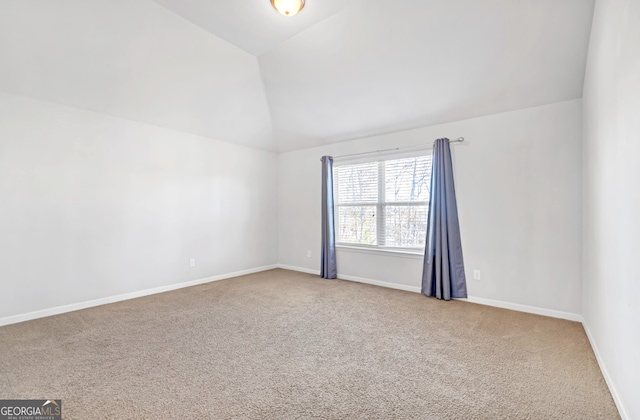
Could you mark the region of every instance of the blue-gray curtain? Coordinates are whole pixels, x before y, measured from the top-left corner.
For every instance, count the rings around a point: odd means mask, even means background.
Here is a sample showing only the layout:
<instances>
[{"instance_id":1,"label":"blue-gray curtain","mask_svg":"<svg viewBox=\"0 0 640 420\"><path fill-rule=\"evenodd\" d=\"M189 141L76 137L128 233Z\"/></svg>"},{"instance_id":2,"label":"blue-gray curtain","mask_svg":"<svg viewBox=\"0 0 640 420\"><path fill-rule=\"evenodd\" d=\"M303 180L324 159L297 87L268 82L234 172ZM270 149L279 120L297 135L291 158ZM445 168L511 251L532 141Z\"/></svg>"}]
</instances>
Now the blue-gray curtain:
<instances>
[{"instance_id":1,"label":"blue-gray curtain","mask_svg":"<svg viewBox=\"0 0 640 420\"><path fill-rule=\"evenodd\" d=\"M333 158L329 156L325 156L321 158L322 164L322 232L321 255L321 277L327 279L337 279L337 274L335 240L334 203L333 178Z\"/></svg>"},{"instance_id":2,"label":"blue-gray curtain","mask_svg":"<svg viewBox=\"0 0 640 420\"><path fill-rule=\"evenodd\" d=\"M432 172L427 232L422 282L422 293L428 296L433 296L439 299L449 300L453 298L467 298L467 293L461 242L449 139L444 138L436 140L433 151Z\"/></svg>"}]
</instances>

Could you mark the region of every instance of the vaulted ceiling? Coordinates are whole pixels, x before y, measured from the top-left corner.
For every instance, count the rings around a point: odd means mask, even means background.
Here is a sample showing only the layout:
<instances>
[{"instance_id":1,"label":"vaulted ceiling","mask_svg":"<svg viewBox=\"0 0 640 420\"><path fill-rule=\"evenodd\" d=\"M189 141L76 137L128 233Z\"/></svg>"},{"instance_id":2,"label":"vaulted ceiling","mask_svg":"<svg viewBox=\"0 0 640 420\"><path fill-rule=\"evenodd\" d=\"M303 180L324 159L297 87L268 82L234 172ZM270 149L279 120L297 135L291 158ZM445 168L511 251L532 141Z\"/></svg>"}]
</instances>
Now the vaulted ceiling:
<instances>
[{"instance_id":1,"label":"vaulted ceiling","mask_svg":"<svg viewBox=\"0 0 640 420\"><path fill-rule=\"evenodd\" d=\"M581 97L594 0L576 0L307 0L304 10L293 19L278 15L267 0L3 0L0 4L0 90L271 151L287 151L339 141L551 103Z\"/></svg>"}]
</instances>

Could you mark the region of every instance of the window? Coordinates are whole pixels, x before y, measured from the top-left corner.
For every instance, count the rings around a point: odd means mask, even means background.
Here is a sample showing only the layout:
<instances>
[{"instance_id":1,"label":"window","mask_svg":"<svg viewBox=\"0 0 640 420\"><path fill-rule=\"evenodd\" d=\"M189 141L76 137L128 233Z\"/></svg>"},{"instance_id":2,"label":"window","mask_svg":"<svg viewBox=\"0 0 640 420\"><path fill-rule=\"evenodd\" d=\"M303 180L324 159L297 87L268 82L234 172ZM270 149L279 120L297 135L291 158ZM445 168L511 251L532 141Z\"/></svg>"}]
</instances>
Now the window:
<instances>
[{"instance_id":1,"label":"window","mask_svg":"<svg viewBox=\"0 0 640 420\"><path fill-rule=\"evenodd\" d=\"M432 160L430 154L413 157L343 165L337 164L334 168L336 239L338 245L344 245L380 249L413 251L418 252L423 250L425 245Z\"/></svg>"}]
</instances>

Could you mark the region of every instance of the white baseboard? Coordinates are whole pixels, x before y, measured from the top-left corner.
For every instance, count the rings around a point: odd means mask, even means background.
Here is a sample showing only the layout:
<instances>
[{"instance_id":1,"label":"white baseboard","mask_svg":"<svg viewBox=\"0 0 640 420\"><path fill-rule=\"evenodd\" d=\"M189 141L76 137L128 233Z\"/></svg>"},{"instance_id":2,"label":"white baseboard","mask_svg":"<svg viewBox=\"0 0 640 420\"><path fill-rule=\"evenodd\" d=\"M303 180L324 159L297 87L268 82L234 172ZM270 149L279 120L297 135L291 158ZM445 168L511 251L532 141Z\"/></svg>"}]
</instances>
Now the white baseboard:
<instances>
[{"instance_id":1,"label":"white baseboard","mask_svg":"<svg viewBox=\"0 0 640 420\"><path fill-rule=\"evenodd\" d=\"M568 320L578 322L583 322L583 317L579 314L543 308L519 304L471 296L466 299L457 299L473 303L495 307L533 314Z\"/></svg>"},{"instance_id":2,"label":"white baseboard","mask_svg":"<svg viewBox=\"0 0 640 420\"><path fill-rule=\"evenodd\" d=\"M596 343L585 321L582 321L583 327L588 338L595 355L598 364L618 410L622 420L631 420L623 404L622 400L615 387L602 358L600 354Z\"/></svg>"},{"instance_id":3,"label":"white baseboard","mask_svg":"<svg viewBox=\"0 0 640 420\"><path fill-rule=\"evenodd\" d=\"M394 289L412 292L417 293L421 293L421 288L419 287L387 282L376 280L369 279L346 275L338 274L338 279L345 280L367 284Z\"/></svg>"},{"instance_id":4,"label":"white baseboard","mask_svg":"<svg viewBox=\"0 0 640 420\"><path fill-rule=\"evenodd\" d=\"M466 299L457 299L463 301L506 309L563 319L579 322L582 322L582 316L578 314L536 307L495 300L476 297L470 297ZM339 279L380 286L395 289L413 292L417 293L421 293L421 287L405 285L363 278L341 274L339 272L338 277ZM319 275L319 270L315 270L306 268L280 264L277 264L279 268L311 274Z\"/></svg>"},{"instance_id":5,"label":"white baseboard","mask_svg":"<svg viewBox=\"0 0 640 420\"><path fill-rule=\"evenodd\" d=\"M0 318L0 327L3 326L46 317L98 306L151 295L184 288L241 276L278 268L278 265L270 265L210 277L196 280L179 283L113 296L55 307L36 311L28 313L15 315L3 318Z\"/></svg>"},{"instance_id":6,"label":"white baseboard","mask_svg":"<svg viewBox=\"0 0 640 420\"><path fill-rule=\"evenodd\" d=\"M320 270L311 269L300 267L288 265L280 264L277 265L278 268L287 270L292 271L300 272L309 274L320 275Z\"/></svg>"},{"instance_id":7,"label":"white baseboard","mask_svg":"<svg viewBox=\"0 0 640 420\"><path fill-rule=\"evenodd\" d=\"M11 316L0 319L0 326L8 325L26 321L83 309L126 300L174 290L245 275L277 268L317 275L321 274L319 270L281 264L259 267L221 275L144 290L108 297L51 308ZM581 322L583 317L577 314L506 302L474 297L469 297L466 301L473 303L530 313ZM341 274L337 274L339 279L417 293L421 293L421 288L417 286L411 286Z\"/></svg>"},{"instance_id":8,"label":"white baseboard","mask_svg":"<svg viewBox=\"0 0 640 420\"><path fill-rule=\"evenodd\" d=\"M401 290L420 293L420 288L418 287L404 285L381 281L369 279L346 275L338 274L338 279L343 280L351 281L384 287ZM311 269L300 267L281 264L278 264L278 268L310 274L316 275L320 275L320 270Z\"/></svg>"}]
</instances>

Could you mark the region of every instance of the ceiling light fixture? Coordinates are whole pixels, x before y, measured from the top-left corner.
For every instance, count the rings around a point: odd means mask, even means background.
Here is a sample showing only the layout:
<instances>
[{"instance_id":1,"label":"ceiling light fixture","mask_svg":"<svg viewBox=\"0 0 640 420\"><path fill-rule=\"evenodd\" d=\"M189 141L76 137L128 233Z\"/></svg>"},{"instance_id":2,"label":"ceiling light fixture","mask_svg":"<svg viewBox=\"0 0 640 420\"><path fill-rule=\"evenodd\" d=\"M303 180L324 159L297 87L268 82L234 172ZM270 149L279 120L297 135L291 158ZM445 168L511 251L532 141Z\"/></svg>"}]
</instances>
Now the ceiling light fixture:
<instances>
[{"instance_id":1,"label":"ceiling light fixture","mask_svg":"<svg viewBox=\"0 0 640 420\"><path fill-rule=\"evenodd\" d=\"M303 8L305 4L305 0L271 0L273 7L280 13L285 16L289 17L294 16L300 12Z\"/></svg>"}]
</instances>

